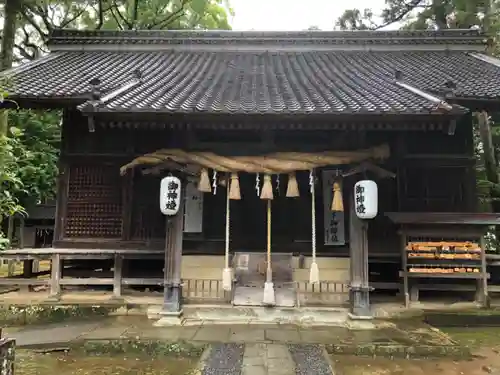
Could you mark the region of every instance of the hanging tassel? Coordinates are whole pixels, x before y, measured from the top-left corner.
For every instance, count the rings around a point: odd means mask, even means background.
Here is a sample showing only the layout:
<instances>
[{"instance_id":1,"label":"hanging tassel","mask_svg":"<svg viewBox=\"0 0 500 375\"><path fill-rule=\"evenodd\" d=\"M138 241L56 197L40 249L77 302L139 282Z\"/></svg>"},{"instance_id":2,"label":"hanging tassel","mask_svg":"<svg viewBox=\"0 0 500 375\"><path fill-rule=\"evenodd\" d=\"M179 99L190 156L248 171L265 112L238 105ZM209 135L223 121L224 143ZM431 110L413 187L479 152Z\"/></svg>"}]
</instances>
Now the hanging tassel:
<instances>
[{"instance_id":1,"label":"hanging tassel","mask_svg":"<svg viewBox=\"0 0 500 375\"><path fill-rule=\"evenodd\" d=\"M212 192L209 178L208 171L206 168L202 168L198 185L198 190L202 192Z\"/></svg>"},{"instance_id":2,"label":"hanging tassel","mask_svg":"<svg viewBox=\"0 0 500 375\"><path fill-rule=\"evenodd\" d=\"M225 244L225 267L222 274L222 282L223 290L228 291L232 290L233 274L233 270L229 266L230 237L230 193L229 190L226 199L226 213Z\"/></svg>"},{"instance_id":3,"label":"hanging tassel","mask_svg":"<svg viewBox=\"0 0 500 375\"><path fill-rule=\"evenodd\" d=\"M260 196L260 175L258 172L256 175L256 183L255 187L257 194L257 196Z\"/></svg>"},{"instance_id":4,"label":"hanging tassel","mask_svg":"<svg viewBox=\"0 0 500 375\"><path fill-rule=\"evenodd\" d=\"M241 200L240 187L239 179L237 173L231 173L230 181L229 194L229 199L234 200Z\"/></svg>"},{"instance_id":5,"label":"hanging tassel","mask_svg":"<svg viewBox=\"0 0 500 375\"><path fill-rule=\"evenodd\" d=\"M271 175L265 175L264 177L264 181L261 192L260 199L268 200L272 200L273 198L273 190L272 186Z\"/></svg>"},{"instance_id":6,"label":"hanging tassel","mask_svg":"<svg viewBox=\"0 0 500 375\"><path fill-rule=\"evenodd\" d=\"M287 186L286 197L298 197L300 196L299 192L298 183L297 181L295 172L288 174L288 182Z\"/></svg>"},{"instance_id":7,"label":"hanging tassel","mask_svg":"<svg viewBox=\"0 0 500 375\"><path fill-rule=\"evenodd\" d=\"M271 253L271 200L267 200L267 260L266 281L264 285L263 304L267 306L273 306L276 304L274 286L272 276ZM266 177L271 177L266 175Z\"/></svg>"},{"instance_id":8,"label":"hanging tassel","mask_svg":"<svg viewBox=\"0 0 500 375\"><path fill-rule=\"evenodd\" d=\"M218 181L217 172L218 171L214 170L212 176L212 180L213 194L216 195L217 191Z\"/></svg>"},{"instance_id":9,"label":"hanging tassel","mask_svg":"<svg viewBox=\"0 0 500 375\"><path fill-rule=\"evenodd\" d=\"M278 197L280 194L280 175L278 174L276 178L276 190Z\"/></svg>"},{"instance_id":10,"label":"hanging tassel","mask_svg":"<svg viewBox=\"0 0 500 375\"><path fill-rule=\"evenodd\" d=\"M310 283L315 284L319 283L319 269L316 260L316 210L315 206L316 202L315 195L315 184L313 172L311 171L310 175L311 193L311 211L312 233L312 262L310 270Z\"/></svg>"},{"instance_id":11,"label":"hanging tassel","mask_svg":"<svg viewBox=\"0 0 500 375\"><path fill-rule=\"evenodd\" d=\"M227 180L230 178L223 176L225 177L219 178L218 179L218 185L223 187L227 187L229 185L229 181Z\"/></svg>"},{"instance_id":12,"label":"hanging tassel","mask_svg":"<svg viewBox=\"0 0 500 375\"><path fill-rule=\"evenodd\" d=\"M334 182L333 187L333 198L332 200L331 211L338 212L343 212L344 210L342 194L341 186L339 182Z\"/></svg>"}]
</instances>

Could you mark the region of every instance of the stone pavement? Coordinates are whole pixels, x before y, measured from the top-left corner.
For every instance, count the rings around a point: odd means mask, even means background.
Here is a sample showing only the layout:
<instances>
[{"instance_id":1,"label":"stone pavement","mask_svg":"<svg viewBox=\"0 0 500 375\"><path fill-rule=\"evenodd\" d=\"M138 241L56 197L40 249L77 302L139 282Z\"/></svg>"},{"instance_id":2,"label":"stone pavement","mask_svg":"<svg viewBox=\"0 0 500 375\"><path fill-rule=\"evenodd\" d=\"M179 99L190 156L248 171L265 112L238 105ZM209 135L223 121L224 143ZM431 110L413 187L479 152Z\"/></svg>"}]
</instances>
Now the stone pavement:
<instances>
[{"instance_id":1,"label":"stone pavement","mask_svg":"<svg viewBox=\"0 0 500 375\"><path fill-rule=\"evenodd\" d=\"M362 345L376 344L401 345L409 346L414 345L437 346L454 345L453 341L440 331L420 322L413 321L409 322L402 321L397 323L378 322L375 329L351 329L345 326L304 326L289 324L263 323L259 324L237 323L216 325L201 321L198 325L159 327L154 326L154 322L142 316L118 316L84 321L70 321L36 326L6 327L3 331L4 335L16 338L18 347L62 345L81 340L112 340L125 339L156 340L172 342L182 341L210 343L217 342L221 343L272 344L324 344L356 347Z\"/></svg>"},{"instance_id":2,"label":"stone pavement","mask_svg":"<svg viewBox=\"0 0 500 375\"><path fill-rule=\"evenodd\" d=\"M242 367L242 375L281 375L294 374L295 370L295 365L287 346L279 344L247 344L244 351Z\"/></svg>"},{"instance_id":3,"label":"stone pavement","mask_svg":"<svg viewBox=\"0 0 500 375\"><path fill-rule=\"evenodd\" d=\"M375 329L351 329L346 326L306 326L273 323L265 324L212 324L203 321L196 325L161 327L154 326L154 322L141 316L118 316L87 321L74 321L36 326L8 327L3 330L5 336L15 338L19 348L68 348L85 341L133 340L146 341L177 342L182 341L209 344L204 358L200 363L200 375L332 375L332 370L325 353L346 354L383 355L388 353L379 349L387 347L392 355L398 353L414 355L422 350L428 355L433 355L434 347L439 355L445 355L450 348L454 350L458 345L442 332L427 325L416 321L392 323L380 321Z\"/></svg>"},{"instance_id":4,"label":"stone pavement","mask_svg":"<svg viewBox=\"0 0 500 375\"><path fill-rule=\"evenodd\" d=\"M333 375L333 371L328 360L323 348L319 345L303 345L297 344L293 345L275 344L224 344L213 344L201 372L202 375L319 375Z\"/></svg>"}]
</instances>

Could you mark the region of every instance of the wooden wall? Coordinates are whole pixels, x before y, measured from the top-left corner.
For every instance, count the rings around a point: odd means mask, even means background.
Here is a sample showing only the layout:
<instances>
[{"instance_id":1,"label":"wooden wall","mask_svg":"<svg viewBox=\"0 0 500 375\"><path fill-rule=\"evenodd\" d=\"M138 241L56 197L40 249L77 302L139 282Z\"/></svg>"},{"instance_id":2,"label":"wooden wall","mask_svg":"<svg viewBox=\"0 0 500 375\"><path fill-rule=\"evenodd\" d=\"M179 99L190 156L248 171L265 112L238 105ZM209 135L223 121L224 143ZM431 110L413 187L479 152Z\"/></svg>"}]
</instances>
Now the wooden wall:
<instances>
[{"instance_id":1,"label":"wooden wall","mask_svg":"<svg viewBox=\"0 0 500 375\"><path fill-rule=\"evenodd\" d=\"M144 175L138 172L120 176L119 167L138 155L166 147L181 147L186 149L209 150L224 154L249 154L276 151L352 150L387 143L391 146L391 157L383 166L397 174L397 178L379 181L380 211L473 211L475 207L475 184L471 121L467 116L458 125L454 136L442 131L352 131L340 130L290 131L280 130L274 133L241 130L225 131L209 130L195 131L164 129L125 128L111 124L105 127L97 127L95 132L89 132L86 119L75 112L67 112L64 118L60 184L59 188L55 246L104 247L163 248L166 221L158 209L158 189L160 176ZM273 202L273 245L276 251L310 254L311 218L311 200L308 191L308 172L298 174L299 183L302 193L299 199L276 198ZM241 175L241 186L244 200L232 203L232 219L233 249L265 250L265 204L257 197L254 188L256 177ZM218 195L204 194L203 235L185 235L185 252L223 254L225 195L222 190ZM382 214L370 224L370 251L378 252L397 251L397 240L395 229ZM335 247L322 245L323 221L323 196L319 187L317 199L318 251L325 255L347 255L347 246ZM347 179L344 183L344 195L349 194L355 179ZM282 182L282 195L286 188L286 177Z\"/></svg>"}]
</instances>

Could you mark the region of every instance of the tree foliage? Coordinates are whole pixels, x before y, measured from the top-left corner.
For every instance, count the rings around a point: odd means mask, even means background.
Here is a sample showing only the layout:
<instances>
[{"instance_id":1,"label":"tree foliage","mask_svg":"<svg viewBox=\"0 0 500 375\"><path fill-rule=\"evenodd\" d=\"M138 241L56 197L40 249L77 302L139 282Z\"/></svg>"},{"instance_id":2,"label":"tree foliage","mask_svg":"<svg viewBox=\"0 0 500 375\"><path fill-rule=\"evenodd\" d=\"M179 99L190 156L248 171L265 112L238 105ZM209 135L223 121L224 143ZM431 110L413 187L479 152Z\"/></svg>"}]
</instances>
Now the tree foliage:
<instances>
[{"instance_id":1,"label":"tree foliage","mask_svg":"<svg viewBox=\"0 0 500 375\"><path fill-rule=\"evenodd\" d=\"M45 45L51 32L58 29L71 28L94 30L106 29L111 30L125 30L144 29L148 30L163 29L230 29L229 18L233 13L228 0L98 0L91 1L57 0L21 0L15 47L15 59L20 60L31 60L48 51Z\"/></svg>"},{"instance_id":2,"label":"tree foliage","mask_svg":"<svg viewBox=\"0 0 500 375\"><path fill-rule=\"evenodd\" d=\"M26 215L25 209L55 197L55 183L58 172L57 164L60 139L59 112L9 111L8 118L9 128L6 134L0 135L0 219L4 219L9 216L16 215ZM0 240L0 249L3 244Z\"/></svg>"},{"instance_id":3,"label":"tree foliage","mask_svg":"<svg viewBox=\"0 0 500 375\"><path fill-rule=\"evenodd\" d=\"M480 28L495 41L500 28L500 18L499 11L500 0L386 0L386 6L377 18L371 9L366 9L362 11L355 9L346 10L336 23L337 27L344 30L376 30L391 26L411 30L434 29L461 29ZM487 211L500 212L500 183L499 179L500 165L500 117L498 113L494 113L484 121L478 119L484 119L483 113L478 117L474 116L474 126L477 164L476 175L478 198L481 209ZM488 52L493 54L498 53L498 44L494 43ZM492 237L500 241L500 226ZM500 248L497 241L496 248Z\"/></svg>"},{"instance_id":4,"label":"tree foliage","mask_svg":"<svg viewBox=\"0 0 500 375\"><path fill-rule=\"evenodd\" d=\"M230 29L229 17L233 13L227 0L97 0L85 1L63 0L5 0L0 10L4 25L2 30L1 71L10 68L12 64L35 59L48 51L46 45L50 33L57 29L70 28L94 30L107 29L111 30L158 29ZM6 217L18 214L26 214L26 209L55 196L56 177L58 173L57 164L60 136L60 113L44 111L11 111L2 110L0 114L0 248L5 247L5 240L2 241L2 222Z\"/></svg>"},{"instance_id":5,"label":"tree foliage","mask_svg":"<svg viewBox=\"0 0 500 375\"><path fill-rule=\"evenodd\" d=\"M386 0L386 5L380 14L375 14L372 9L352 9L346 10L336 23L337 27L344 30L358 30L381 29L396 24L404 28L417 30L418 29L470 28L484 25L485 13L488 13L490 17L495 16L491 11L491 7L496 8L497 0Z\"/></svg>"}]
</instances>

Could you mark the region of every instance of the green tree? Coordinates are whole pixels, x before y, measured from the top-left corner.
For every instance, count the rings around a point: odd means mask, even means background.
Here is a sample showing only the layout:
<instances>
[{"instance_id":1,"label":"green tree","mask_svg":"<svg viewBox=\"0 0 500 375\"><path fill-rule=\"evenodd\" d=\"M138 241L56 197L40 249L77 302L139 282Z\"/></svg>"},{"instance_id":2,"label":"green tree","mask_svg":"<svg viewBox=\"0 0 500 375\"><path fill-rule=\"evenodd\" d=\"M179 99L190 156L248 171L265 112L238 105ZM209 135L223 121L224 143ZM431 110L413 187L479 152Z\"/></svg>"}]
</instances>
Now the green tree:
<instances>
[{"instance_id":1,"label":"green tree","mask_svg":"<svg viewBox=\"0 0 500 375\"><path fill-rule=\"evenodd\" d=\"M46 43L51 32L58 29L71 28L95 30L104 29L150 29L230 29L228 17L233 13L227 0L96 0L92 1L56 0L6 0L0 10L0 15L3 19L2 40L0 59L0 70L8 69L15 63L35 59L47 52ZM25 208L54 197L60 134L60 113L44 111L14 111L0 110L0 248L5 246L1 225L5 218L21 213L25 215Z\"/></svg>"},{"instance_id":2,"label":"green tree","mask_svg":"<svg viewBox=\"0 0 500 375\"><path fill-rule=\"evenodd\" d=\"M337 27L344 30L375 30L390 26L398 25L402 29L416 30L429 29L466 29L477 27L481 29L495 41L497 33L500 29L499 0L386 0L386 6L378 16L378 21L371 9L366 9L362 12L357 9L346 10L336 23ZM495 113L492 120L486 113L481 113L476 116L474 125L476 141L478 198L483 209L495 212L500 212L499 156L500 152L500 118ZM498 51L498 44L490 43L489 53L493 54ZM496 237L500 240L500 228L497 228Z\"/></svg>"},{"instance_id":3,"label":"green tree","mask_svg":"<svg viewBox=\"0 0 500 375\"><path fill-rule=\"evenodd\" d=\"M356 30L379 29L395 24L399 24L402 28L417 29L469 28L475 26L484 26L485 14L489 17L495 16L490 11L490 6L495 10L498 0L386 0L386 7L376 16L372 9L366 9L362 11L358 9L352 9L346 10L336 23L337 27L344 30Z\"/></svg>"},{"instance_id":4,"label":"green tree","mask_svg":"<svg viewBox=\"0 0 500 375\"><path fill-rule=\"evenodd\" d=\"M9 129L6 134L0 137L0 222L10 216L18 214L26 215L26 209L55 196L55 183L58 172L57 166L60 138L59 113L46 111L25 111L9 111L8 116ZM0 248L5 245L5 241L0 241Z\"/></svg>"},{"instance_id":5,"label":"green tree","mask_svg":"<svg viewBox=\"0 0 500 375\"><path fill-rule=\"evenodd\" d=\"M144 29L148 30L173 29L230 29L229 18L233 13L228 0L107 0L74 2L74 0L22 0L17 31L17 42L14 47L16 60L32 60L44 53L48 52L45 46L51 32L58 29L73 28L92 30L106 29L111 30L125 30Z\"/></svg>"}]
</instances>

